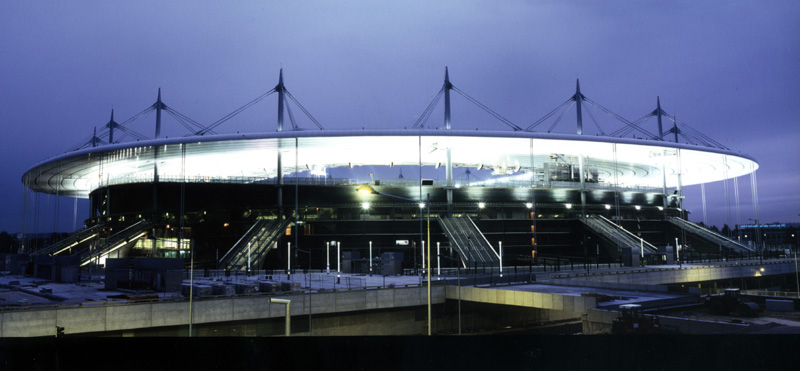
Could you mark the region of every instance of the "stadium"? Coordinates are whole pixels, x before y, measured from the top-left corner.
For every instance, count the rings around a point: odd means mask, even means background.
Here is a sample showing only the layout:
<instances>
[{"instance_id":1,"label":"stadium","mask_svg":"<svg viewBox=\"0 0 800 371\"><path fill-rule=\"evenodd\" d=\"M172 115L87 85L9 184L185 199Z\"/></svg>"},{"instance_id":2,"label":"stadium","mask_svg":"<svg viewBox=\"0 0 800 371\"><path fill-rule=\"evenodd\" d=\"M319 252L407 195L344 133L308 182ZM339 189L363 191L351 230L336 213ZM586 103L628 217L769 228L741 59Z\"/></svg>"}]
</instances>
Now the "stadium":
<instances>
[{"instance_id":1,"label":"stadium","mask_svg":"<svg viewBox=\"0 0 800 371\"><path fill-rule=\"evenodd\" d=\"M178 257L198 268L237 270L266 269L328 269L346 272L395 274L426 267L422 258L429 247L442 266L479 269L536 264L595 264L611 262L627 265L668 264L692 254L717 258L754 253L757 249L688 221L683 205L683 187L732 180L756 172L757 162L718 143L663 111L659 102L655 110L636 121L628 121L583 96L578 85L574 96L527 128L517 126L454 86L446 75L442 88L412 128L388 130L325 130L284 87L282 75L276 87L233 113L229 117L272 94L278 94L278 124L275 132L222 134L213 132L226 118L205 126L158 101L142 113L120 124L112 120L80 148L36 164L21 178L28 192L89 199L90 213L83 227L63 240L44 246L24 246L26 254L79 256L81 266L103 266L106 257ZM459 93L506 125L511 130L467 130L450 128L450 91ZM584 135L582 115L590 106L623 123L622 129L602 135ZM190 136L166 138L160 135L162 110L192 130ZM149 112L157 113L154 139L137 134L125 125ZM566 111L575 106L577 123L574 134L552 133ZM320 129L300 130L287 103L290 98ZM442 128L426 128L427 119L443 96L444 120ZM643 128L643 122L655 117L659 125L655 134ZM284 131L284 109L293 127ZM662 129L662 118L672 121L672 129ZM533 130L551 121L550 131ZM136 141L120 141L125 134Z\"/></svg>"}]
</instances>

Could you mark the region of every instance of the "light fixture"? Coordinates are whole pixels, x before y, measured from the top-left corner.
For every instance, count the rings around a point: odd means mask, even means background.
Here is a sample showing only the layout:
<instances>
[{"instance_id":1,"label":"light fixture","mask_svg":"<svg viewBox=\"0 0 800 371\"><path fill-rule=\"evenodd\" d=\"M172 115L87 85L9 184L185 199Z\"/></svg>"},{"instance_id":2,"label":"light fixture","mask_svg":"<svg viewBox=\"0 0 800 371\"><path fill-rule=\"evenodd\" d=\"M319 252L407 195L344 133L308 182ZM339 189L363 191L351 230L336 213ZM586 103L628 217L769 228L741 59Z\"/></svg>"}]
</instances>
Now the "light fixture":
<instances>
[{"instance_id":1,"label":"light fixture","mask_svg":"<svg viewBox=\"0 0 800 371\"><path fill-rule=\"evenodd\" d=\"M426 204L421 202L418 205L420 209L424 209L426 206Z\"/></svg>"},{"instance_id":2,"label":"light fixture","mask_svg":"<svg viewBox=\"0 0 800 371\"><path fill-rule=\"evenodd\" d=\"M364 185L357 188L357 192L365 195L374 194L378 193L375 189L368 185Z\"/></svg>"},{"instance_id":3,"label":"light fixture","mask_svg":"<svg viewBox=\"0 0 800 371\"><path fill-rule=\"evenodd\" d=\"M570 203L566 203L565 206L567 209L571 209L573 205Z\"/></svg>"},{"instance_id":4,"label":"light fixture","mask_svg":"<svg viewBox=\"0 0 800 371\"><path fill-rule=\"evenodd\" d=\"M366 210L370 208L370 203L368 202L363 202L361 206L362 206L362 209Z\"/></svg>"},{"instance_id":5,"label":"light fixture","mask_svg":"<svg viewBox=\"0 0 800 371\"><path fill-rule=\"evenodd\" d=\"M609 210L611 207L610 205L606 204L604 205L605 209Z\"/></svg>"},{"instance_id":6,"label":"light fixture","mask_svg":"<svg viewBox=\"0 0 800 371\"><path fill-rule=\"evenodd\" d=\"M485 203L483 202L479 202L478 205L479 208L481 209L485 208Z\"/></svg>"},{"instance_id":7,"label":"light fixture","mask_svg":"<svg viewBox=\"0 0 800 371\"><path fill-rule=\"evenodd\" d=\"M533 205L532 203L526 203L525 206L526 204L526 208L530 209L534 206Z\"/></svg>"},{"instance_id":8,"label":"light fixture","mask_svg":"<svg viewBox=\"0 0 800 371\"><path fill-rule=\"evenodd\" d=\"M663 211L665 209L661 206L657 206L657 207L659 211Z\"/></svg>"},{"instance_id":9,"label":"light fixture","mask_svg":"<svg viewBox=\"0 0 800 371\"><path fill-rule=\"evenodd\" d=\"M636 205L634 206L636 210L641 210L641 206L640 205Z\"/></svg>"}]
</instances>

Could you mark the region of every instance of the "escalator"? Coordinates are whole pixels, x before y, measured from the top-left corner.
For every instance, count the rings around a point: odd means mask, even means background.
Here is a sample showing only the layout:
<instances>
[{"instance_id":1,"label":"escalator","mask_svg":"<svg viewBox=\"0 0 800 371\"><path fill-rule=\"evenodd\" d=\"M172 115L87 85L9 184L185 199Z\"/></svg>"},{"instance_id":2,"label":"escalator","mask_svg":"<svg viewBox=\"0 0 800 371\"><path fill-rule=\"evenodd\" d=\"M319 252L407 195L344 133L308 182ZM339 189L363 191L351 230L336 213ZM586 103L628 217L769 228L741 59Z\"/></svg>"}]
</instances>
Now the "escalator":
<instances>
[{"instance_id":1,"label":"escalator","mask_svg":"<svg viewBox=\"0 0 800 371\"><path fill-rule=\"evenodd\" d=\"M595 217L580 218L581 222L590 230L600 236L615 244L619 244L623 248L629 248L633 251L638 251L643 248L645 254L657 254L658 250L656 247L639 237L621 227L604 217L599 215Z\"/></svg>"},{"instance_id":2,"label":"escalator","mask_svg":"<svg viewBox=\"0 0 800 371\"><path fill-rule=\"evenodd\" d=\"M451 217L445 218L437 217L438 222L447 235L451 245L455 247L459 253L463 267L468 267L476 264L489 265L495 265L499 264L499 255L494 249L469 216L461 218Z\"/></svg>"},{"instance_id":3,"label":"escalator","mask_svg":"<svg viewBox=\"0 0 800 371\"><path fill-rule=\"evenodd\" d=\"M76 231L67 237L45 248L38 250L30 255L57 255L63 252L80 246L83 244L87 243L100 232L104 225L96 224L94 226Z\"/></svg>"},{"instance_id":4,"label":"escalator","mask_svg":"<svg viewBox=\"0 0 800 371\"><path fill-rule=\"evenodd\" d=\"M131 225L119 232L107 238L103 243L95 249L86 249L80 253L80 266L84 266L110 253L135 242L140 238L146 236L149 230L153 227L152 223L142 220Z\"/></svg>"},{"instance_id":5,"label":"escalator","mask_svg":"<svg viewBox=\"0 0 800 371\"><path fill-rule=\"evenodd\" d=\"M291 220L287 219L282 220L274 219L258 219L248 230L219 261L220 266L233 270L246 270L248 266L256 268L261 267L267 254L271 249L276 248L278 239L284 235L285 231Z\"/></svg>"},{"instance_id":6,"label":"escalator","mask_svg":"<svg viewBox=\"0 0 800 371\"><path fill-rule=\"evenodd\" d=\"M749 247L699 225L680 218L672 217L668 221L679 228L681 228L685 231L712 243L740 253L751 253L756 251L753 248Z\"/></svg>"}]
</instances>

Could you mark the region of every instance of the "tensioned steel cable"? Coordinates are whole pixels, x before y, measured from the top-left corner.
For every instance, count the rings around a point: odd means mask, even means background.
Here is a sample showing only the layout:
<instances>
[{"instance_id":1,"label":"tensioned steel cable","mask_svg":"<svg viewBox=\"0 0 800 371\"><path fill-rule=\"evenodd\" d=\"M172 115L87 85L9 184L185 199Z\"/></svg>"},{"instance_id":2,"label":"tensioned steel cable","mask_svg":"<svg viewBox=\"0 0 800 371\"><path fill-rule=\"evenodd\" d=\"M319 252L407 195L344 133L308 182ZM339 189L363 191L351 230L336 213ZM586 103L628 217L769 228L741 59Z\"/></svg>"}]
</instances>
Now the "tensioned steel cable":
<instances>
[{"instance_id":1,"label":"tensioned steel cable","mask_svg":"<svg viewBox=\"0 0 800 371\"><path fill-rule=\"evenodd\" d=\"M413 128L423 128L427 121L434 108L438 103L438 102L444 93L445 86L443 85L442 87L422 113L412 127Z\"/></svg>"},{"instance_id":2,"label":"tensioned steel cable","mask_svg":"<svg viewBox=\"0 0 800 371\"><path fill-rule=\"evenodd\" d=\"M530 125L524 130L530 131L548 119L553 115L563 108L568 105L570 106L574 103L574 99L570 98L548 113Z\"/></svg>"},{"instance_id":3,"label":"tensioned steel cable","mask_svg":"<svg viewBox=\"0 0 800 371\"><path fill-rule=\"evenodd\" d=\"M482 103L478 101L474 98L470 96L465 92L458 88L452 85L452 90L460 94L472 103L476 105L506 125L510 127L515 131L523 131L523 129Z\"/></svg>"},{"instance_id":4,"label":"tensioned steel cable","mask_svg":"<svg viewBox=\"0 0 800 371\"><path fill-rule=\"evenodd\" d=\"M224 116L208 126L207 125L207 129L202 130L196 133L198 135L203 135L209 132L223 123L229 120L243 111L250 107L259 102L270 95L276 92L275 87L267 92L258 97L254 99L230 113Z\"/></svg>"},{"instance_id":5,"label":"tensioned steel cable","mask_svg":"<svg viewBox=\"0 0 800 371\"><path fill-rule=\"evenodd\" d=\"M288 90L284 88L284 91L286 94L301 110L320 130L324 130L323 126L316 120L313 116Z\"/></svg>"}]
</instances>

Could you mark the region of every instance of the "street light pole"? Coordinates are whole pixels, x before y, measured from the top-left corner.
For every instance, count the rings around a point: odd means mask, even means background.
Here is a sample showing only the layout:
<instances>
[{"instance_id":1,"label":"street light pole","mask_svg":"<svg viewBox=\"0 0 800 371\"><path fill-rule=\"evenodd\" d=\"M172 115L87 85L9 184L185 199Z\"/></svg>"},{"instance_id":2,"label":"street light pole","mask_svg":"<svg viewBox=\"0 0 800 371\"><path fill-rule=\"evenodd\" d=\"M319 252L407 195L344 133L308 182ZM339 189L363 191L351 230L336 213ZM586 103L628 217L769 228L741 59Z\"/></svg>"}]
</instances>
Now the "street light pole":
<instances>
[{"instance_id":1,"label":"street light pole","mask_svg":"<svg viewBox=\"0 0 800 371\"><path fill-rule=\"evenodd\" d=\"M372 241L369 241L369 272L371 278L373 272L372 253Z\"/></svg>"},{"instance_id":2,"label":"street light pole","mask_svg":"<svg viewBox=\"0 0 800 371\"><path fill-rule=\"evenodd\" d=\"M440 242L437 242L437 275L439 278L440 280L441 272L440 270L441 266L440 247Z\"/></svg>"}]
</instances>

